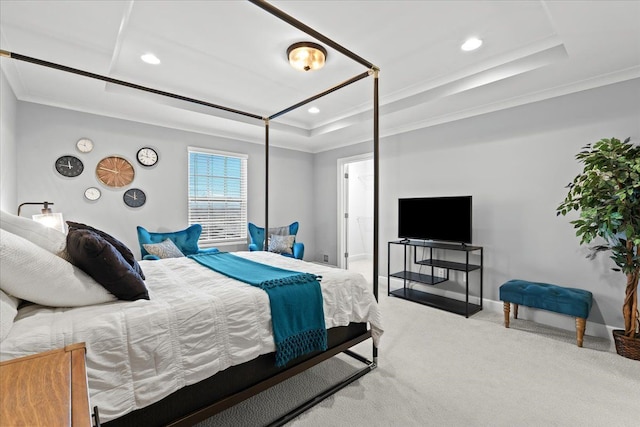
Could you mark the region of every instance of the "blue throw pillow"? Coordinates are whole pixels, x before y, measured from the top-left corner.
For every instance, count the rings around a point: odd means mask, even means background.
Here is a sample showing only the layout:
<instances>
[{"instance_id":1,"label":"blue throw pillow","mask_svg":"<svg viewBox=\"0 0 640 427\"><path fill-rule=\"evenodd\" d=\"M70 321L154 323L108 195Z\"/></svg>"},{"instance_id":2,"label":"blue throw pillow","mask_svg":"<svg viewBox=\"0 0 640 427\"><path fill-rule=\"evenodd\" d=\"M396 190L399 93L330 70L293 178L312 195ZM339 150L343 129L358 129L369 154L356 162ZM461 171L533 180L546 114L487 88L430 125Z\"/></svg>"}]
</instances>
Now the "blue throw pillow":
<instances>
[{"instance_id":1,"label":"blue throw pillow","mask_svg":"<svg viewBox=\"0 0 640 427\"><path fill-rule=\"evenodd\" d=\"M164 240L169 239L175 244L184 255L191 255L199 252L198 241L202 231L202 226L199 224L194 224L183 230L172 232L151 232L140 226L137 227L138 238L141 248L142 257L149 254L143 246L145 244L151 244L162 243Z\"/></svg>"}]
</instances>

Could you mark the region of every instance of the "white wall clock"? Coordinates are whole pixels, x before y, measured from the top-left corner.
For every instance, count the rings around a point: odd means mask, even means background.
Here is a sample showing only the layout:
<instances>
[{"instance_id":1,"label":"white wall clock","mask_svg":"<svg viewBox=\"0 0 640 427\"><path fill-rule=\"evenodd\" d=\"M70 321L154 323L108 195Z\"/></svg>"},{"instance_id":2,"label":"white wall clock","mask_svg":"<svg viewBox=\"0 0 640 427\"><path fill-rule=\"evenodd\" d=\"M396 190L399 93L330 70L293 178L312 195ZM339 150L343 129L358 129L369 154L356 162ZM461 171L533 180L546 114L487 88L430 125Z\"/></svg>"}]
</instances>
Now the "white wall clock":
<instances>
[{"instance_id":1,"label":"white wall clock","mask_svg":"<svg viewBox=\"0 0 640 427\"><path fill-rule=\"evenodd\" d=\"M149 147L144 147L137 151L137 157L136 155L138 161L141 165L149 167L155 165L158 161L158 156L157 152L153 149Z\"/></svg>"},{"instance_id":2,"label":"white wall clock","mask_svg":"<svg viewBox=\"0 0 640 427\"><path fill-rule=\"evenodd\" d=\"M94 145L92 140L91 140L87 138L82 138L77 141L76 146L79 151L83 153L87 153L91 151L92 151Z\"/></svg>"},{"instance_id":3,"label":"white wall clock","mask_svg":"<svg viewBox=\"0 0 640 427\"><path fill-rule=\"evenodd\" d=\"M98 188L94 187L90 187L85 190L84 195L87 200L93 201L98 200L101 196L101 192Z\"/></svg>"}]
</instances>

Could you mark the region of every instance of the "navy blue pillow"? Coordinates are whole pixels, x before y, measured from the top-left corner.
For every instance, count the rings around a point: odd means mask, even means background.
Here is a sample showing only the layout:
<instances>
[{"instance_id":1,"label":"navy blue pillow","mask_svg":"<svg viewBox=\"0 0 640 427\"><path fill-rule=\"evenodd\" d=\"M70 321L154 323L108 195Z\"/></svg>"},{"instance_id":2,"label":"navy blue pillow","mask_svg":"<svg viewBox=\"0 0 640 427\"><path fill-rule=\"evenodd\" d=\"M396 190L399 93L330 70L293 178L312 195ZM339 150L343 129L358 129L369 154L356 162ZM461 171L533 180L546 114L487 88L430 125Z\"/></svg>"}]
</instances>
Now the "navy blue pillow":
<instances>
[{"instance_id":1,"label":"navy blue pillow","mask_svg":"<svg viewBox=\"0 0 640 427\"><path fill-rule=\"evenodd\" d=\"M67 237L67 251L73 264L79 267L119 299L123 300L132 301L139 299L149 299L148 291L141 277L114 246L96 232L86 229L70 228Z\"/></svg>"},{"instance_id":2,"label":"navy blue pillow","mask_svg":"<svg viewBox=\"0 0 640 427\"><path fill-rule=\"evenodd\" d=\"M69 228L69 230L74 229L84 229L92 231L103 238L117 249L126 261L130 264L143 280L146 278L140 266L136 260L131 250L122 242L110 235L102 231L88 225L70 221L66 221Z\"/></svg>"}]
</instances>

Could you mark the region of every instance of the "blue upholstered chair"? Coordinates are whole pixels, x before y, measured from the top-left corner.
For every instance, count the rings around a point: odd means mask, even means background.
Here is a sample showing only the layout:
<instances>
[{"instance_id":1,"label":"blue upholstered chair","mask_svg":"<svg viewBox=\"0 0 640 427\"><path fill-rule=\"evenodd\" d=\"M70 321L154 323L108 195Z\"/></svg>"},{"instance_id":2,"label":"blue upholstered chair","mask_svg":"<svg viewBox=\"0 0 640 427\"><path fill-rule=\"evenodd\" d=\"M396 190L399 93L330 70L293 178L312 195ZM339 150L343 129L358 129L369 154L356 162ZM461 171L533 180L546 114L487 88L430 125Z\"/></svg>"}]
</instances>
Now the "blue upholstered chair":
<instances>
[{"instance_id":1,"label":"blue upholstered chair","mask_svg":"<svg viewBox=\"0 0 640 427\"><path fill-rule=\"evenodd\" d=\"M155 260L160 259L158 256L149 254L143 245L146 244L156 244L164 241L169 238L185 256L198 253L215 253L220 251L216 248L212 248L200 249L198 245L198 241L202 231L202 226L199 224L194 224L183 230L172 232L150 232L140 226L137 227L137 233L141 251L142 259L147 260Z\"/></svg>"},{"instance_id":2,"label":"blue upholstered chair","mask_svg":"<svg viewBox=\"0 0 640 427\"><path fill-rule=\"evenodd\" d=\"M265 235L263 227L259 227L252 223L248 223L248 227L250 238L249 251L258 251L263 250ZM302 259L304 254L304 244L300 242L295 242L295 237L298 231L299 225L297 221L289 225L289 235L294 236L294 240L291 254L283 252L280 255L291 257L298 259ZM271 228L270 230L275 230Z\"/></svg>"}]
</instances>

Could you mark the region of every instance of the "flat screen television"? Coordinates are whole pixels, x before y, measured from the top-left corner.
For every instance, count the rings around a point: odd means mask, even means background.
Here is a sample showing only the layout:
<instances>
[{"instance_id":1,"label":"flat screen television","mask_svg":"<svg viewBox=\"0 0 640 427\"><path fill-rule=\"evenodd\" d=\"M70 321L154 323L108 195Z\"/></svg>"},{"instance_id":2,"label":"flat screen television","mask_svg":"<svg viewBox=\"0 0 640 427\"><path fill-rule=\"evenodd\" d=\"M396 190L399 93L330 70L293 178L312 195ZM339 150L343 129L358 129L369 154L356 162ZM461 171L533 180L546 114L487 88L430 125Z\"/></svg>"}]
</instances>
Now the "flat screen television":
<instances>
[{"instance_id":1,"label":"flat screen television","mask_svg":"<svg viewBox=\"0 0 640 427\"><path fill-rule=\"evenodd\" d=\"M472 240L472 196L451 196L447 197L398 198L398 237L405 239L430 240L470 244Z\"/></svg>"}]
</instances>

